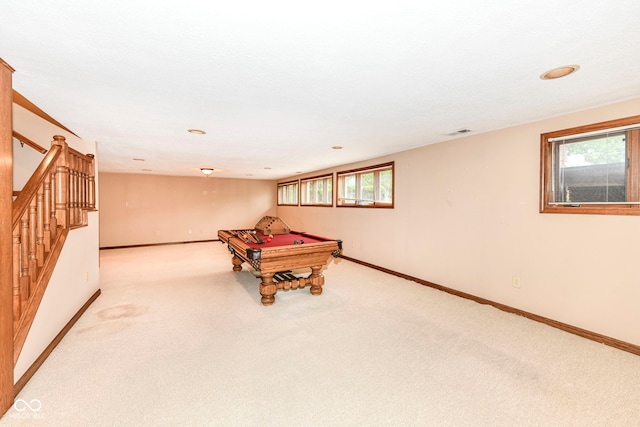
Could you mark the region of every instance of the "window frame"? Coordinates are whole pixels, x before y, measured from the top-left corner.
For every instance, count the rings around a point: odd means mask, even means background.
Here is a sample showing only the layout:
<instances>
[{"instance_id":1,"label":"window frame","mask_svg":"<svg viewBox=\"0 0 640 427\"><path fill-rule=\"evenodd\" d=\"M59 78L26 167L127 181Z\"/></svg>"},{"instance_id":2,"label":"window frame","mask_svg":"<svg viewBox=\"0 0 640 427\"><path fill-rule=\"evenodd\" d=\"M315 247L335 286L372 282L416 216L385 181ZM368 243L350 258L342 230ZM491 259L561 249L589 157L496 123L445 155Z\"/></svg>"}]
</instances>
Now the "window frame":
<instances>
[{"instance_id":1,"label":"window frame","mask_svg":"<svg viewBox=\"0 0 640 427\"><path fill-rule=\"evenodd\" d=\"M336 207L359 208L374 208L393 209L395 205L395 161L355 169L340 171L336 173ZM380 189L379 184L379 172L391 170L391 202L384 202L374 200L372 204L362 204L363 200L359 199L359 195L357 192L353 203L344 204L343 200L351 200L352 198L342 197L344 189L343 181L346 176L356 175L356 192L360 188L358 184L362 175L372 172L374 173L374 190L375 194L374 199L379 196Z\"/></svg>"},{"instance_id":2,"label":"window frame","mask_svg":"<svg viewBox=\"0 0 640 427\"><path fill-rule=\"evenodd\" d=\"M553 176L553 142L549 140L580 134L600 132L604 133L609 129L638 125L640 126L640 115L628 117L556 131L541 134L540 163L540 213L583 214L626 215L640 215L640 129L631 129L626 131L627 175L626 183L627 195L627 202L603 203L572 203L568 202L564 204L551 200Z\"/></svg>"},{"instance_id":3,"label":"window frame","mask_svg":"<svg viewBox=\"0 0 640 427\"><path fill-rule=\"evenodd\" d=\"M330 173L306 178L300 178L300 196L299 198L300 206L311 207L334 207L334 174ZM306 193L306 189L305 184L317 181L322 179L323 183L324 193L325 195L328 190L330 193L330 202L320 203L307 203L305 199ZM330 183L328 182L330 179Z\"/></svg>"},{"instance_id":4,"label":"window frame","mask_svg":"<svg viewBox=\"0 0 640 427\"><path fill-rule=\"evenodd\" d=\"M284 182L277 184L277 206L299 206L300 194L300 187L299 180L294 180L290 181ZM295 190L295 194L296 200L293 202L288 203L288 200L283 202L283 193L281 190L286 187L289 187L291 184L296 186Z\"/></svg>"}]
</instances>

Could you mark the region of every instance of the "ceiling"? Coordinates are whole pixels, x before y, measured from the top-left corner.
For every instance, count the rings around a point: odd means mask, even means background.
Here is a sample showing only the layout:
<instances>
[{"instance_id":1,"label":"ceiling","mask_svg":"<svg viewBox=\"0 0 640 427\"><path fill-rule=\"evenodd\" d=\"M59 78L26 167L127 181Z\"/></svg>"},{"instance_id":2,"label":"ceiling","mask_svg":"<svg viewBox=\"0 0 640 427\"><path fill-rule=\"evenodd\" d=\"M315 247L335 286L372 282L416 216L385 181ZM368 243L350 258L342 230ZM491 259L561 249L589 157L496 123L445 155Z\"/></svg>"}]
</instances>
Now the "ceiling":
<instances>
[{"instance_id":1,"label":"ceiling","mask_svg":"<svg viewBox=\"0 0 640 427\"><path fill-rule=\"evenodd\" d=\"M281 1L112 0L99 2L82 0L3 0L0 4L0 57L16 69L12 87L83 139L98 141L99 171L192 176L201 176L200 167L215 167L214 177L261 179L277 179L462 137L447 135L464 128L481 133L640 96L640 1L634 0L587 2L580 0L511 0ZM578 63L580 71L558 80L543 80L538 77L551 68ZM188 134L187 129L204 129L205 135Z\"/></svg>"}]
</instances>

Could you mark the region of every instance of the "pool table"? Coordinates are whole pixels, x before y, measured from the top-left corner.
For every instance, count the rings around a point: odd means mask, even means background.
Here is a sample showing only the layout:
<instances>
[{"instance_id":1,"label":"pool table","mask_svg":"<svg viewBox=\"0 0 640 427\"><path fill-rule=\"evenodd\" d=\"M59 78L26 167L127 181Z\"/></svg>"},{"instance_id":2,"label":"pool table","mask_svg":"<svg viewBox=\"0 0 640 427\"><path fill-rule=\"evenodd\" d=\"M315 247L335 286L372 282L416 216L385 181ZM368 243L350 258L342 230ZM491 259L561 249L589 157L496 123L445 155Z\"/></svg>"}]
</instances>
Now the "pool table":
<instances>
[{"instance_id":1,"label":"pool table","mask_svg":"<svg viewBox=\"0 0 640 427\"><path fill-rule=\"evenodd\" d=\"M273 234L269 242L269 236L256 230L218 230L218 237L222 243L226 243L232 255L233 271L242 271L242 263L246 262L260 274L261 280L259 287L262 305L271 306L275 301L275 295L278 289L288 290L302 288L310 284L310 294L321 295L324 281L321 271L327 264L331 256L338 257L342 249L342 241L316 236L311 234L292 231L284 234ZM307 277L296 277L290 272L303 268L311 268L311 274Z\"/></svg>"}]
</instances>

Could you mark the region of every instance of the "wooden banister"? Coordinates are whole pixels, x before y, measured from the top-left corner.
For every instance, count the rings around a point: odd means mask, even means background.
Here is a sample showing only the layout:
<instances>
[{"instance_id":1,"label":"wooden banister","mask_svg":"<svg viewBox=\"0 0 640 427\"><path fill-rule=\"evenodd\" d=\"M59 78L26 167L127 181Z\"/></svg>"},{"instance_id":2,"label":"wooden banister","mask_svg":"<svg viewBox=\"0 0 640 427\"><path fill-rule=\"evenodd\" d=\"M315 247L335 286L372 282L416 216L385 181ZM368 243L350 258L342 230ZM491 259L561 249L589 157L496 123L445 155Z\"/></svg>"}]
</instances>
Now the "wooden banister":
<instances>
[{"instance_id":1,"label":"wooden banister","mask_svg":"<svg viewBox=\"0 0 640 427\"><path fill-rule=\"evenodd\" d=\"M43 160L25 185L22 191L21 190L13 204L13 227L15 228L22 214L27 208L30 202L31 197L37 190L45 179L48 171L50 170L57 160L62 149L61 145L56 145L51 148Z\"/></svg>"},{"instance_id":2,"label":"wooden banister","mask_svg":"<svg viewBox=\"0 0 640 427\"><path fill-rule=\"evenodd\" d=\"M13 202L13 303L14 325L14 363L17 361L62 247L70 229L88 225L88 210L95 210L95 197L94 156L82 154L68 147L64 137L56 135L49 150L41 163Z\"/></svg>"},{"instance_id":3,"label":"wooden banister","mask_svg":"<svg viewBox=\"0 0 640 427\"><path fill-rule=\"evenodd\" d=\"M47 153L47 149L44 148L35 142L14 130L12 132L12 136L21 142L21 144L25 144L30 147L43 154Z\"/></svg>"}]
</instances>

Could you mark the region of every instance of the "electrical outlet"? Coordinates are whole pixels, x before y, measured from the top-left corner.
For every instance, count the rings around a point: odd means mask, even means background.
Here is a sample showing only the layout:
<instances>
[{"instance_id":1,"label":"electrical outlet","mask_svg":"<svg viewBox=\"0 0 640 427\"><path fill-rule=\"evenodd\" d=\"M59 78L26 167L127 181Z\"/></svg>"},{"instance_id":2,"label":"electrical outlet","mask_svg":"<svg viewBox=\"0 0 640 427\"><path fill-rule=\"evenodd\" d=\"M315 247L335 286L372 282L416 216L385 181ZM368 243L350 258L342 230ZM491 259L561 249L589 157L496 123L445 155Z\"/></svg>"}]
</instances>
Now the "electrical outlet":
<instances>
[{"instance_id":1,"label":"electrical outlet","mask_svg":"<svg viewBox=\"0 0 640 427\"><path fill-rule=\"evenodd\" d=\"M513 276L512 279L512 286L515 288L521 288L521 282L520 277L516 276Z\"/></svg>"}]
</instances>

